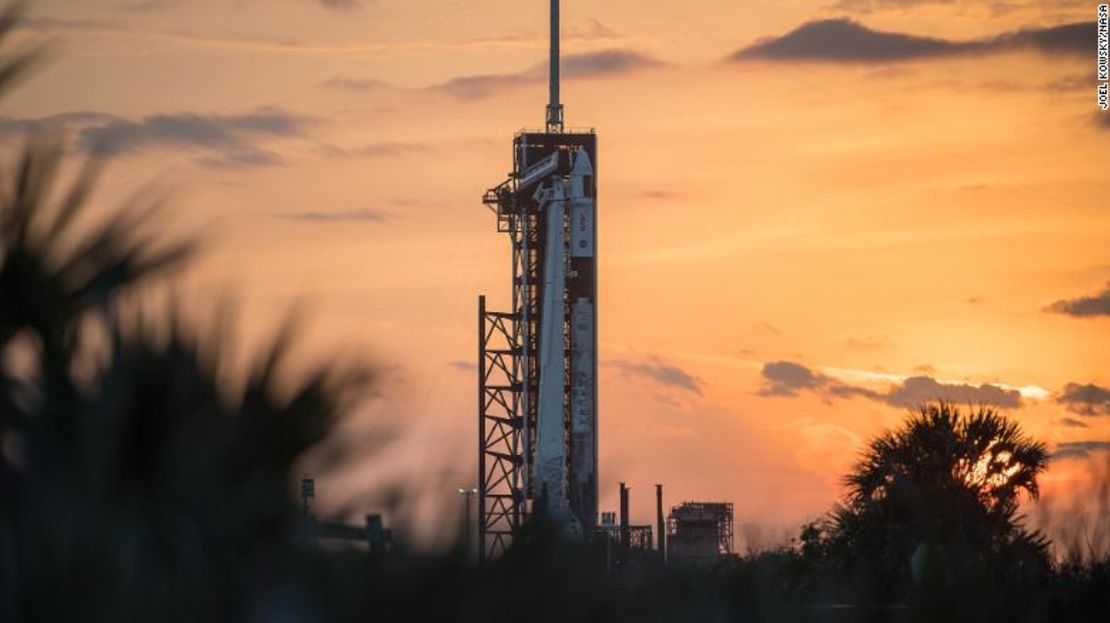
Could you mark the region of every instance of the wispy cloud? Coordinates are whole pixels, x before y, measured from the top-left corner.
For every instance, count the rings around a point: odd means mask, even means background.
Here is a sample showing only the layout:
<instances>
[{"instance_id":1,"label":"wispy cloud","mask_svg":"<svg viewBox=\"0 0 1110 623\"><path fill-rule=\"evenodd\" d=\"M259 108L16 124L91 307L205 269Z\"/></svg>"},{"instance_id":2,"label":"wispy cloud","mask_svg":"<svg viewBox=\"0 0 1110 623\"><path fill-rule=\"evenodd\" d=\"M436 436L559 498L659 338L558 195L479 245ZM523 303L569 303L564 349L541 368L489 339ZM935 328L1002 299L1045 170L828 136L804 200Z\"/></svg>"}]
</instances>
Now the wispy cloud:
<instances>
[{"instance_id":1,"label":"wispy cloud","mask_svg":"<svg viewBox=\"0 0 1110 623\"><path fill-rule=\"evenodd\" d=\"M353 147L343 147L327 144L318 148L321 154L330 158L356 158L360 157L373 158L392 158L415 154L420 154L430 152L432 147L423 143L396 141L380 141Z\"/></svg>"},{"instance_id":2,"label":"wispy cloud","mask_svg":"<svg viewBox=\"0 0 1110 623\"><path fill-rule=\"evenodd\" d=\"M825 8L832 11L839 11L864 14L879 10L896 8L902 9L920 5L939 4L951 4L955 0L837 0Z\"/></svg>"},{"instance_id":3,"label":"wispy cloud","mask_svg":"<svg viewBox=\"0 0 1110 623\"><path fill-rule=\"evenodd\" d=\"M281 213L273 215L281 219L328 223L349 222L381 223L389 220L393 216L387 212L371 209L363 209L361 210L337 211L332 212L322 211L305 211Z\"/></svg>"},{"instance_id":4,"label":"wispy cloud","mask_svg":"<svg viewBox=\"0 0 1110 623\"><path fill-rule=\"evenodd\" d=\"M1080 459L1089 457L1092 452L1110 450L1110 441L1092 440L1088 441L1066 442L1058 444L1056 449L1051 456L1052 460L1069 459Z\"/></svg>"},{"instance_id":5,"label":"wispy cloud","mask_svg":"<svg viewBox=\"0 0 1110 623\"><path fill-rule=\"evenodd\" d=\"M1092 383L1083 384L1077 383L1068 383L1055 397L1056 402L1062 405L1070 411L1083 416L1110 416L1110 388L1103 387Z\"/></svg>"},{"instance_id":6,"label":"wispy cloud","mask_svg":"<svg viewBox=\"0 0 1110 623\"><path fill-rule=\"evenodd\" d=\"M329 10L340 12L348 12L354 10L363 8L362 3L358 0L317 0L321 6Z\"/></svg>"},{"instance_id":7,"label":"wispy cloud","mask_svg":"<svg viewBox=\"0 0 1110 623\"><path fill-rule=\"evenodd\" d=\"M1007 408L1016 408L1023 405L1022 396L1019 390L991 384L973 384L954 382L943 382L929 376L912 376L890 384L883 390L846 383L832 376L792 361L780 361L764 364L762 371L763 386L759 390L759 395L771 397L794 397L804 392L816 394L828 400L836 398L863 398L899 407L914 407L931 400L941 399L959 403L984 404Z\"/></svg>"},{"instance_id":8,"label":"wispy cloud","mask_svg":"<svg viewBox=\"0 0 1110 623\"><path fill-rule=\"evenodd\" d=\"M356 78L337 76L320 83L321 86L332 89L363 92L374 91L390 88L389 84L380 80L369 78Z\"/></svg>"},{"instance_id":9,"label":"wispy cloud","mask_svg":"<svg viewBox=\"0 0 1110 623\"><path fill-rule=\"evenodd\" d=\"M143 13L154 12L168 8L177 4L172 0L139 0L130 2L125 2L115 5L117 10L126 12Z\"/></svg>"},{"instance_id":10,"label":"wispy cloud","mask_svg":"<svg viewBox=\"0 0 1110 623\"><path fill-rule=\"evenodd\" d=\"M120 120L117 116L103 113L86 111L77 111L38 118L22 118L0 117L0 138L6 138L14 136L22 136L29 132L69 132L86 127L101 125Z\"/></svg>"},{"instance_id":11,"label":"wispy cloud","mask_svg":"<svg viewBox=\"0 0 1110 623\"><path fill-rule=\"evenodd\" d=\"M903 33L875 30L849 19L826 19L807 23L784 35L763 40L736 52L729 58L734 61L754 60L875 63L995 53L1018 50L1030 50L1046 54L1062 54L1077 55L1089 54L1093 45L1095 29L1094 22L1084 22L1009 32L982 39L960 41Z\"/></svg>"},{"instance_id":12,"label":"wispy cloud","mask_svg":"<svg viewBox=\"0 0 1110 623\"><path fill-rule=\"evenodd\" d=\"M77 142L79 147L96 154L108 156L118 156L148 149L169 148L184 148L205 152L198 162L207 166L225 166L238 167L280 164L282 160L279 155L261 148L257 143L261 140L301 135L312 119L295 115L276 108L265 108L241 115L211 115L192 113L152 115L136 121L118 118L85 127L78 132Z\"/></svg>"},{"instance_id":13,"label":"wispy cloud","mask_svg":"<svg viewBox=\"0 0 1110 623\"><path fill-rule=\"evenodd\" d=\"M593 78L623 75L649 68L661 66L661 62L649 56L629 50L614 49L564 56L562 63L563 77L567 79ZM460 99L480 99L489 97L501 91L523 85L542 83L547 79L547 64L540 64L522 72L465 76L455 78L433 88Z\"/></svg>"},{"instance_id":14,"label":"wispy cloud","mask_svg":"<svg viewBox=\"0 0 1110 623\"><path fill-rule=\"evenodd\" d=\"M543 48L546 41L546 34L533 33L492 37L476 37L454 40L407 39L384 42L357 40L340 41L304 40L289 36L213 35L176 28L159 28L146 21L123 19L105 20L42 16L23 19L17 28L24 30L77 36L154 39L186 45L261 53L331 56L347 57L401 51L452 50L476 48ZM614 32L595 20L590 20L585 26L564 29L564 40L596 41L619 38ZM121 11L136 14L156 11L170 3L140 2L133 3L131 11L119 6ZM331 10L350 11L367 2L337 0ZM328 0L312 0L324 5Z\"/></svg>"},{"instance_id":15,"label":"wispy cloud","mask_svg":"<svg viewBox=\"0 0 1110 623\"><path fill-rule=\"evenodd\" d=\"M1089 428L1090 426L1084 421L1068 417L1057 419L1056 423L1062 426L1070 428Z\"/></svg>"},{"instance_id":16,"label":"wispy cloud","mask_svg":"<svg viewBox=\"0 0 1110 623\"><path fill-rule=\"evenodd\" d=\"M635 199L643 199L655 201L671 201L684 198L684 194L672 189L647 189L639 191L633 192L630 196Z\"/></svg>"},{"instance_id":17,"label":"wispy cloud","mask_svg":"<svg viewBox=\"0 0 1110 623\"><path fill-rule=\"evenodd\" d=\"M663 386L689 392L701 397L703 383L699 378L674 364L668 363L655 356L650 356L640 361L614 360L609 363L628 375L643 378Z\"/></svg>"},{"instance_id":18,"label":"wispy cloud","mask_svg":"<svg viewBox=\"0 0 1110 623\"><path fill-rule=\"evenodd\" d=\"M1031 11L1042 12L1046 4L1045 0L836 0L825 6L823 10L840 13L867 14L888 11L906 11L921 7L927 7L931 5L946 5L951 6L959 4L965 10L970 5L977 5L992 17L1022 11ZM1052 0L1051 5L1056 12L1063 12L1069 9L1081 9L1087 6L1085 0Z\"/></svg>"},{"instance_id":19,"label":"wispy cloud","mask_svg":"<svg viewBox=\"0 0 1110 623\"><path fill-rule=\"evenodd\" d=\"M1047 306L1044 311L1064 314L1075 317L1085 317L1110 316L1110 282L1102 291L1092 295L1069 299L1059 300Z\"/></svg>"}]
</instances>

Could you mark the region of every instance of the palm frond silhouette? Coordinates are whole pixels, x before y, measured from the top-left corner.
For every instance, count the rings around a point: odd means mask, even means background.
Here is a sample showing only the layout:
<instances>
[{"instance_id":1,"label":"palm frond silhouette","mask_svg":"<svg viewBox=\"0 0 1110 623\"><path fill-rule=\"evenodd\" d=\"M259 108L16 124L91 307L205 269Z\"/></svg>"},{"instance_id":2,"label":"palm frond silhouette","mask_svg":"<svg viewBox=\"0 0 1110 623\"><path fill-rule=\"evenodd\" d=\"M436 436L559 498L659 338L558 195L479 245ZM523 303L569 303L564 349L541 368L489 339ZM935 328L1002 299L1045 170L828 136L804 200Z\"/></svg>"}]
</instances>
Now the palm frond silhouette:
<instances>
[{"instance_id":1,"label":"palm frond silhouette","mask_svg":"<svg viewBox=\"0 0 1110 623\"><path fill-rule=\"evenodd\" d=\"M91 196L102 167L96 158L85 161L72 185L61 189L66 154L59 137L34 135L12 168L0 172L0 356L24 360L24 366L0 365L0 619L7 621L64 620L241 620L280 589L299 544L292 484L296 460L326 437L371 378L361 367L331 365L296 378L281 372L298 327L289 322L253 366L237 396L226 388L229 330L191 328L172 307L170 321L122 308L120 299L183 266L196 251L196 240L166 240L149 232L160 202L142 196L118 208L96 226L87 222ZM35 62L34 54L0 57L0 93ZM18 7L0 16L0 43L15 24ZM101 363L92 371L79 371L78 361L94 352Z\"/></svg>"}]
</instances>

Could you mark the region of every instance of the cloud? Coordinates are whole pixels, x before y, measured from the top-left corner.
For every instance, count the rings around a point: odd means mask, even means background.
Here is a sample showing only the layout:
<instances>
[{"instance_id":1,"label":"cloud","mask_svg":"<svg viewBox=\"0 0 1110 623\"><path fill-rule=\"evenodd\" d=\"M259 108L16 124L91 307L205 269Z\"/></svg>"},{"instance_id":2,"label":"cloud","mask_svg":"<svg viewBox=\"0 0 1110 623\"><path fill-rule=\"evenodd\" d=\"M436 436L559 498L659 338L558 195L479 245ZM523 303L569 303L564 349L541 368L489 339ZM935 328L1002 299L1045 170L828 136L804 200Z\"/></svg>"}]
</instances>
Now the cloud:
<instances>
[{"instance_id":1,"label":"cloud","mask_svg":"<svg viewBox=\"0 0 1110 623\"><path fill-rule=\"evenodd\" d=\"M930 400L941 399L958 403L985 404L1008 408L1018 408L1023 404L1020 392L1015 389L1006 389L995 385L987 384L974 385L961 383L953 384L942 383L928 376L915 376L907 379L900 385L892 387L890 391L883 396L883 401L896 406L913 407Z\"/></svg>"},{"instance_id":2,"label":"cloud","mask_svg":"<svg viewBox=\"0 0 1110 623\"><path fill-rule=\"evenodd\" d=\"M619 49L606 50L565 56L562 61L562 76L567 79L592 78L622 75L662 65L660 61L638 52ZM504 90L524 85L542 83L547 80L548 65L544 63L522 72L466 76L455 78L433 88L460 99L482 99Z\"/></svg>"},{"instance_id":3,"label":"cloud","mask_svg":"<svg viewBox=\"0 0 1110 623\"><path fill-rule=\"evenodd\" d=\"M1105 289L1093 295L1071 299L1060 300L1047 306L1043 311L1064 314L1076 317L1110 316L1110 282Z\"/></svg>"},{"instance_id":4,"label":"cloud","mask_svg":"<svg viewBox=\"0 0 1110 623\"><path fill-rule=\"evenodd\" d=\"M1083 416L1110 416L1110 388L1102 387L1092 383L1085 384L1073 383L1068 383L1055 397L1056 402L1062 405L1070 411Z\"/></svg>"},{"instance_id":5,"label":"cloud","mask_svg":"<svg viewBox=\"0 0 1110 623\"><path fill-rule=\"evenodd\" d=\"M648 56L632 51L616 49L595 52L570 55L563 57L561 70L564 77L571 78L593 77L624 74L647 68L659 66L660 62ZM548 66L544 65L545 71Z\"/></svg>"},{"instance_id":6,"label":"cloud","mask_svg":"<svg viewBox=\"0 0 1110 623\"><path fill-rule=\"evenodd\" d=\"M669 189L647 189L630 194L632 198L652 200L675 200L683 198L683 194Z\"/></svg>"},{"instance_id":7,"label":"cloud","mask_svg":"<svg viewBox=\"0 0 1110 623\"><path fill-rule=\"evenodd\" d=\"M276 214L275 216L281 219L321 222L366 222L379 223L387 221L393 216L388 213L371 209L356 210L332 212L314 211L308 211L292 212Z\"/></svg>"},{"instance_id":8,"label":"cloud","mask_svg":"<svg viewBox=\"0 0 1110 623\"><path fill-rule=\"evenodd\" d=\"M538 32L530 34L445 40L418 37L391 41L339 43L327 40L304 40L292 37L265 37L234 35L218 36L177 28L155 28L151 23L135 20L108 20L36 17L22 19L16 29L40 32L61 32L98 37L129 37L161 40L189 45L262 53L333 56L346 58L402 51L455 51L461 49L496 47L525 48L531 50L546 46L547 34ZM563 29L563 40L596 41L619 38L614 32L595 20L590 20L585 27ZM134 2L132 8L116 5L117 12L151 12L170 6L182 6L182 0L168 0L164 3L154 2ZM358 5L369 6L373 1L334 2L337 12L354 10ZM235 0L244 5L248 0Z\"/></svg>"},{"instance_id":9,"label":"cloud","mask_svg":"<svg viewBox=\"0 0 1110 623\"><path fill-rule=\"evenodd\" d=\"M253 149L232 152L222 156L210 156L198 158L194 161L201 166L213 169L239 169L259 167L284 165L286 161L284 157L275 152L258 149Z\"/></svg>"},{"instance_id":10,"label":"cloud","mask_svg":"<svg viewBox=\"0 0 1110 623\"><path fill-rule=\"evenodd\" d=\"M121 118L109 114L85 111L80 111L54 115L41 118L22 118L0 117L0 138L6 138L14 136L22 136L30 132L69 132L80 128L104 124L118 120Z\"/></svg>"},{"instance_id":11,"label":"cloud","mask_svg":"<svg viewBox=\"0 0 1110 623\"><path fill-rule=\"evenodd\" d=\"M175 3L170 0L140 0L136 1L122 3L115 6L116 10L127 12L132 12L141 13L158 11L174 5Z\"/></svg>"},{"instance_id":12,"label":"cloud","mask_svg":"<svg viewBox=\"0 0 1110 623\"><path fill-rule=\"evenodd\" d=\"M941 382L929 376L913 376L889 385L885 390L881 391L861 386L848 384L795 362L779 361L765 364L761 372L764 383L757 394L769 397L793 397L802 392L811 392L830 400L834 398L864 398L893 406L912 408L932 400L944 400L958 403L983 404L1006 408L1017 408L1023 404L1020 391L989 384L974 385L970 384Z\"/></svg>"},{"instance_id":13,"label":"cloud","mask_svg":"<svg viewBox=\"0 0 1110 623\"><path fill-rule=\"evenodd\" d=\"M362 8L362 3L358 0L318 0L320 5L327 9L340 12L344 12Z\"/></svg>"},{"instance_id":14,"label":"cloud","mask_svg":"<svg viewBox=\"0 0 1110 623\"><path fill-rule=\"evenodd\" d=\"M527 84L539 83L543 78L538 74L529 72L514 74L496 74L465 76L452 79L438 86L434 89L463 100L472 100L488 98L500 91Z\"/></svg>"},{"instance_id":15,"label":"cloud","mask_svg":"<svg viewBox=\"0 0 1110 623\"><path fill-rule=\"evenodd\" d=\"M787 361L781 361L764 364L762 374L766 384L758 394L765 396L774 396L793 397L801 390L816 390L824 387L834 382L831 378L815 372L803 365Z\"/></svg>"},{"instance_id":16,"label":"cloud","mask_svg":"<svg viewBox=\"0 0 1110 623\"><path fill-rule=\"evenodd\" d=\"M1076 459L1087 458L1093 452L1106 450L1110 450L1110 441L1080 441L1076 442L1066 442L1058 444L1055 452L1052 454L1051 459L1055 460L1066 459Z\"/></svg>"},{"instance_id":17,"label":"cloud","mask_svg":"<svg viewBox=\"0 0 1110 623\"><path fill-rule=\"evenodd\" d=\"M380 141L353 148L345 148L332 145L322 145L319 151L325 156L331 158L354 158L358 157L379 158L394 158L413 154L426 153L432 150L428 144L396 141Z\"/></svg>"},{"instance_id":18,"label":"cloud","mask_svg":"<svg viewBox=\"0 0 1110 623\"><path fill-rule=\"evenodd\" d=\"M1065 417L1057 420L1056 423L1062 426L1072 428L1089 428L1089 424L1080 420L1073 418Z\"/></svg>"},{"instance_id":19,"label":"cloud","mask_svg":"<svg viewBox=\"0 0 1110 623\"><path fill-rule=\"evenodd\" d=\"M470 361L454 360L447 363L448 366L456 370L466 372L477 372L477 364Z\"/></svg>"},{"instance_id":20,"label":"cloud","mask_svg":"<svg viewBox=\"0 0 1110 623\"><path fill-rule=\"evenodd\" d=\"M656 357L652 356L642 361L636 362L621 360L614 360L612 364L626 374L642 377L664 386L690 392L698 396L702 396L702 382L699 378L676 366L665 362Z\"/></svg>"},{"instance_id":21,"label":"cloud","mask_svg":"<svg viewBox=\"0 0 1110 623\"><path fill-rule=\"evenodd\" d=\"M79 147L93 153L108 156L117 156L154 148L190 148L208 153L197 161L206 166L248 167L280 164L284 160L277 154L262 149L254 143L261 139L298 136L310 122L308 118L293 115L277 108L265 108L247 114L226 116L189 113L148 116L138 121L117 118L80 129L77 140Z\"/></svg>"},{"instance_id":22,"label":"cloud","mask_svg":"<svg viewBox=\"0 0 1110 623\"><path fill-rule=\"evenodd\" d=\"M769 334L776 335L781 335L783 334L782 330L766 321L762 321L753 325L755 329Z\"/></svg>"},{"instance_id":23,"label":"cloud","mask_svg":"<svg viewBox=\"0 0 1110 623\"><path fill-rule=\"evenodd\" d=\"M823 8L829 11L862 14L891 10L905 10L932 5L956 5L958 0L838 0ZM982 5L994 16L1030 9L1041 9L1046 0L959 0L960 5ZM1052 0L1054 7L1058 9L1080 6L1084 0Z\"/></svg>"},{"instance_id":24,"label":"cloud","mask_svg":"<svg viewBox=\"0 0 1110 623\"><path fill-rule=\"evenodd\" d=\"M871 29L850 19L840 18L809 22L782 36L769 38L742 49L729 56L732 61L760 60L877 63L994 53L1017 50L1032 50L1046 54L1088 54L1093 46L1095 27L1093 22L1074 23L1051 27L1026 29L975 40L959 41Z\"/></svg>"},{"instance_id":25,"label":"cloud","mask_svg":"<svg viewBox=\"0 0 1110 623\"><path fill-rule=\"evenodd\" d=\"M366 78L353 78L337 76L323 82L319 84L327 88L342 90L363 92L380 90L391 86L387 83L379 80Z\"/></svg>"},{"instance_id":26,"label":"cloud","mask_svg":"<svg viewBox=\"0 0 1110 623\"><path fill-rule=\"evenodd\" d=\"M932 4L951 4L955 0L837 0L836 2L826 7L827 10L848 12L864 14L883 9L906 8L914 6Z\"/></svg>"},{"instance_id":27,"label":"cloud","mask_svg":"<svg viewBox=\"0 0 1110 623\"><path fill-rule=\"evenodd\" d=\"M309 119L291 115L278 109L262 109L252 113L236 116L209 116L194 114L155 115L136 121L104 113L85 111L66 113L40 118L22 118L0 117L0 139L21 136L35 132L74 134L78 148L103 156L117 156L152 148L190 148L206 152L194 161L200 166L219 169L284 165L285 159L279 154L255 144L260 139L299 135Z\"/></svg>"}]
</instances>

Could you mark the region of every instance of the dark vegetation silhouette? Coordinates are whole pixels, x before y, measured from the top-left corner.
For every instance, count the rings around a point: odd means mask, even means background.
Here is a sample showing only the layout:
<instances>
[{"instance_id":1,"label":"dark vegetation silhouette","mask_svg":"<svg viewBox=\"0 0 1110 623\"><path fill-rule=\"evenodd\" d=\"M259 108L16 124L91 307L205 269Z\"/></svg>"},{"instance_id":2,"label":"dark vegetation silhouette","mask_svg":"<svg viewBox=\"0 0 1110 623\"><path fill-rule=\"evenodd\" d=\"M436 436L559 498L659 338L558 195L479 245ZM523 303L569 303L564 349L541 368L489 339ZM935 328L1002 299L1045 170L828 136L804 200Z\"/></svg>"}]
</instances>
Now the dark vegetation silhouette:
<instances>
[{"instance_id":1,"label":"dark vegetation silhouette","mask_svg":"<svg viewBox=\"0 0 1110 623\"><path fill-rule=\"evenodd\" d=\"M1108 621L1110 583L1107 549L1054 559L1043 536L1025 527L1018 507L1023 496L1034 497L1048 453L1012 421L990 409L964 411L945 403L927 404L901 428L875 438L846 480L847 497L827 516L806 526L794 543L700 569L670 569L651 563L609 572L603 548L562 544L542 519L528 523L504 558L480 567L467 560L464 537L446 554L423 554L400 543L389 552L323 548L306 537L295 497L298 460L322 449L326 463L341 458L327 446L338 424L375 380L365 366L332 364L297 375L286 370L298 325L290 322L235 381L228 350L235 332L227 312L206 324L187 320L174 299L155 309L141 305L142 293L172 278L196 253L196 243L148 234L160 202L141 195L96 222L89 209L101 162L88 159L71 176L62 138L34 134L13 164L0 172L0 621L522 621ZM38 47L0 55L0 96L38 60ZM0 44L8 41L19 15L17 7L0 16ZM1107 521L1109 469L1097 521ZM380 447L381 439L354 450L369 453ZM394 498L414 495L400 485Z\"/></svg>"},{"instance_id":2,"label":"dark vegetation silhouette","mask_svg":"<svg viewBox=\"0 0 1110 623\"><path fill-rule=\"evenodd\" d=\"M1022 575L1009 578L1011 587L1026 574L1043 574L1047 568L1046 544L1041 536L1024 531L1017 516L1021 493L1037 498L1037 476L1046 468L1048 453L1045 446L1022 435L1016 423L985 407L965 414L949 403L928 404L902 428L873 439L861 462L847 478L848 500L833 512L829 547L841 550L841 557L857 565L884 594L906 584L915 574L919 580L965 585L981 573L999 572L1006 576L1019 569Z\"/></svg>"},{"instance_id":3,"label":"dark vegetation silhouette","mask_svg":"<svg viewBox=\"0 0 1110 623\"><path fill-rule=\"evenodd\" d=\"M1018 513L1022 494L1034 499L1038 496L1037 477L1046 467L1049 455L1046 447L1023 434L1017 424L988 406L965 411L947 402L926 404L900 428L873 438L852 472L845 477L847 498L823 520L809 525L803 535L803 560L830 575L852 579L854 584L839 588L879 603L917 598L919 609L937 618L978 620L1001 609L1007 612L1006 620L1022 620L1022 616L1035 615L1031 620L1042 620L1046 613L1027 612L1028 602L1016 598L1041 587L1051 574L1046 541L1040 534L1026 530ZM1009 604L1023 603L1023 611L1009 611ZM1000 594L991 593L994 586L1004 589Z\"/></svg>"}]
</instances>

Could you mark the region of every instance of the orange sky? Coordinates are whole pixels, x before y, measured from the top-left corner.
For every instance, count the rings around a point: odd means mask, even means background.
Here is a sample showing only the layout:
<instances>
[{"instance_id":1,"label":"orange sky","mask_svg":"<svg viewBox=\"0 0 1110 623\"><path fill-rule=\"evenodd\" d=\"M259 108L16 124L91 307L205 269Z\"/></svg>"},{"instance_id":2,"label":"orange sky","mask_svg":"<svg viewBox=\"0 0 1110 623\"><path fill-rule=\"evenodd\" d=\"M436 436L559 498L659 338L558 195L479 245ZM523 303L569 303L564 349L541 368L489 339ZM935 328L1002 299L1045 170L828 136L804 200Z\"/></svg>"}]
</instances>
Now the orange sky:
<instances>
[{"instance_id":1,"label":"orange sky","mask_svg":"<svg viewBox=\"0 0 1110 623\"><path fill-rule=\"evenodd\" d=\"M896 1L564 0L568 81L563 87L569 125L596 127L600 135L602 508L615 508L617 480L632 485L634 520L653 517L650 484L665 482L669 499L718 498L735 502L738 521L776 530L817 515L837 498L839 477L862 442L906 413L896 392L907 376L927 377L980 398L993 388L1030 432L1052 444L1110 441L1110 401L1096 391L1110 386L1110 293L1098 298L1110 281L1110 119L1095 108L1094 31L1088 49L998 43L1000 34L1094 19L1094 3ZM508 173L512 132L543 122L546 0L365 0L351 3L310 0L38 0L23 35L54 40L52 62L5 101L0 137L10 155L19 121L53 117L85 148L97 137L115 138L114 164L100 194L110 199L160 179L178 192L165 226L170 234L200 232L209 250L182 285L198 308L231 291L240 301L244 328L256 338L294 301L308 302L312 320L305 358L339 351L379 361L382 393L351 426L388 414L406 423L406 441L393 450L404 469L456 470L427 504L452 503L456 486L473 483L475 407L475 304L480 292L504 308L509 294L509 249L479 197ZM847 16L864 26L790 44L818 45L820 58L730 57L734 52L811 22ZM844 58L845 37L873 37L876 30L941 40L941 52L892 55L888 38L865 58ZM387 471L375 463L318 485L324 506L366 491ZM1081 459L1055 461L1045 484L1070 482L1086 468ZM768 377L764 364L784 361L803 365L815 381ZM1102 315L1048 312L1046 305L1085 297ZM1085 402L1060 401L1069 383L1096 386Z\"/></svg>"}]
</instances>

